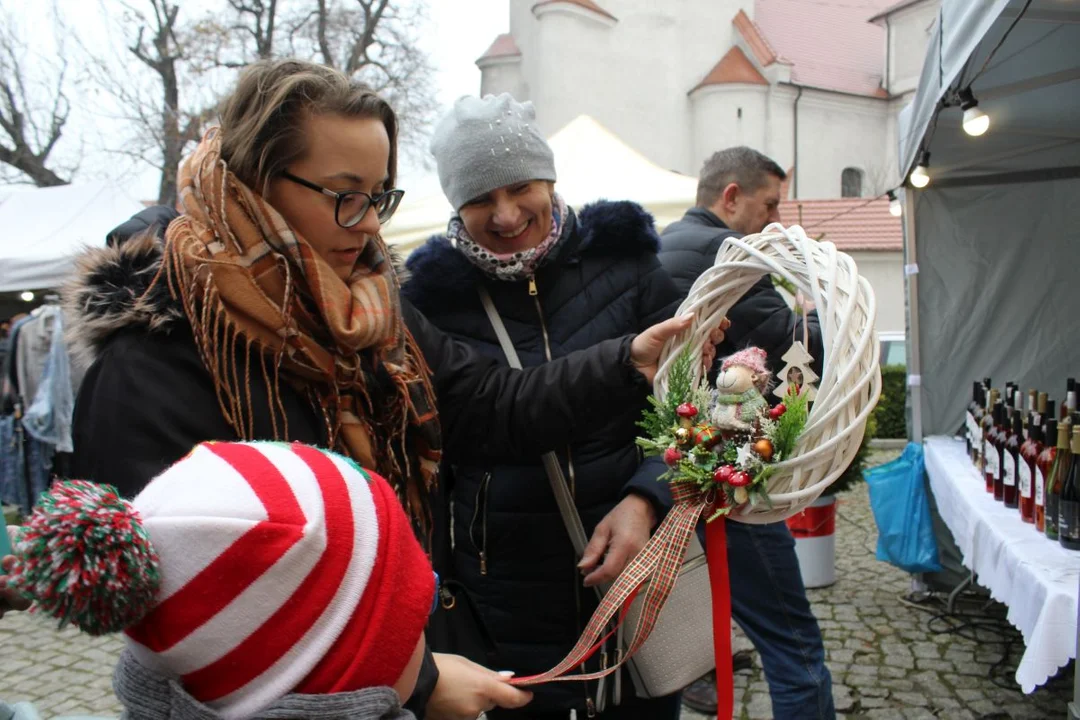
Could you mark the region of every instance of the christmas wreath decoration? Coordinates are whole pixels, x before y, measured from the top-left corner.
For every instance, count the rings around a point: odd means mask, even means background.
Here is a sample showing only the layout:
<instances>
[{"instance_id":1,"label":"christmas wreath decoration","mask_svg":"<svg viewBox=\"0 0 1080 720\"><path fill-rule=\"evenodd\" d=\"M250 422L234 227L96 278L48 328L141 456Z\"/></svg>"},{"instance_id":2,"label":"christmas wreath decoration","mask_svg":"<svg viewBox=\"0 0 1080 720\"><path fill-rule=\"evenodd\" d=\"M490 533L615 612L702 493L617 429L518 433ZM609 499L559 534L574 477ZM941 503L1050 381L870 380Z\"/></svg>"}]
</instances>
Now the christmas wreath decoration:
<instances>
[{"instance_id":1,"label":"christmas wreath decoration","mask_svg":"<svg viewBox=\"0 0 1080 720\"><path fill-rule=\"evenodd\" d=\"M832 243L812 240L798 225L787 229L775 223L759 234L724 241L713 266L697 279L678 313L695 315L689 329L666 345L654 384L655 395L640 424L645 436L637 440L646 454L662 456L669 469L661 479L671 483L674 505L643 550L625 568L608 591L577 644L560 664L543 674L512 680L516 685L597 679L615 671L646 643L677 581L682 558L700 519L705 518L719 717L731 717L733 706L730 641L730 599L725 525L727 518L752 524L781 521L803 510L844 472L860 448L868 418L881 392L873 290L850 256L838 251ZM823 376L817 377L806 342L793 337L778 387L772 390L763 350L748 347L725 359L713 389L701 361L703 348L735 302L766 274L778 275L809 297L816 307L823 340ZM644 588L643 605L628 645L617 662L596 673L570 674L601 647L612 626L623 624L630 606ZM763 396L771 389L782 401L771 409Z\"/></svg>"}]
</instances>

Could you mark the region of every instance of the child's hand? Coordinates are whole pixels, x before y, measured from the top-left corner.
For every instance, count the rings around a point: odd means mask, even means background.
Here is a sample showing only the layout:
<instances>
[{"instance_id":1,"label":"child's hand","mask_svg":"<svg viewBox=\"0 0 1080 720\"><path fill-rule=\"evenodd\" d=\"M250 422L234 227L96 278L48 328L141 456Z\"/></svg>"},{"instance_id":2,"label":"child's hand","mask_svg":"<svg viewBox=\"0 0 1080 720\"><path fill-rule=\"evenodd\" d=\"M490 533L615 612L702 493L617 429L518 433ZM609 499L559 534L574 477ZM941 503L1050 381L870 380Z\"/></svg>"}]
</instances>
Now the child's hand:
<instances>
[{"instance_id":1,"label":"child's hand","mask_svg":"<svg viewBox=\"0 0 1080 720\"><path fill-rule=\"evenodd\" d=\"M29 608L31 603L14 590L7 587L7 575L16 560L15 556L4 556L0 562L0 618L2 618L6 612L13 610L25 610Z\"/></svg>"},{"instance_id":2,"label":"child's hand","mask_svg":"<svg viewBox=\"0 0 1080 720\"><path fill-rule=\"evenodd\" d=\"M25 610L29 608L31 603L14 590L7 587L7 575L16 560L15 556L10 555L0 558L0 619L7 612L13 610ZM11 546L15 547L18 530L15 526L7 526L7 530Z\"/></svg>"}]
</instances>

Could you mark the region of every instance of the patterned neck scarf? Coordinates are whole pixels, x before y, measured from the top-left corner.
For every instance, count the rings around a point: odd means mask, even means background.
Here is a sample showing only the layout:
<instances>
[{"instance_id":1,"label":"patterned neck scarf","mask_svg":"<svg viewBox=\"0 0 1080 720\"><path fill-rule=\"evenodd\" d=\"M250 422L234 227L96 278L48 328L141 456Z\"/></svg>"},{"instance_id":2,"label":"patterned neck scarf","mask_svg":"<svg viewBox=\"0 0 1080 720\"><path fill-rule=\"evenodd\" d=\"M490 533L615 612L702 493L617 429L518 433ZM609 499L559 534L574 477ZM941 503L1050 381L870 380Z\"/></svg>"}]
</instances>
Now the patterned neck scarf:
<instances>
[{"instance_id":1,"label":"patterned neck scarf","mask_svg":"<svg viewBox=\"0 0 1080 720\"><path fill-rule=\"evenodd\" d=\"M521 252L498 254L478 244L468 233L460 217L456 216L449 221L447 235L452 244L485 274L494 279L506 281L519 281L532 276L544 263L552 251L563 239L568 209L565 202L556 192L553 196L552 211L552 226L549 233L541 243L535 247Z\"/></svg>"},{"instance_id":2,"label":"patterned neck scarf","mask_svg":"<svg viewBox=\"0 0 1080 720\"><path fill-rule=\"evenodd\" d=\"M351 276L344 282L266 200L239 181L222 160L220 132L212 128L180 171L178 183L185 214L168 226L162 276L184 307L204 363L213 378L222 413L241 439L254 439L250 384L265 383L270 399L270 416L276 439L290 438L280 391L281 378L308 396L324 415L330 446L391 480L416 523L425 531L429 522L428 491L433 487L441 454L441 441L430 370L401 316L398 280L381 237L370 237Z\"/></svg>"}]
</instances>

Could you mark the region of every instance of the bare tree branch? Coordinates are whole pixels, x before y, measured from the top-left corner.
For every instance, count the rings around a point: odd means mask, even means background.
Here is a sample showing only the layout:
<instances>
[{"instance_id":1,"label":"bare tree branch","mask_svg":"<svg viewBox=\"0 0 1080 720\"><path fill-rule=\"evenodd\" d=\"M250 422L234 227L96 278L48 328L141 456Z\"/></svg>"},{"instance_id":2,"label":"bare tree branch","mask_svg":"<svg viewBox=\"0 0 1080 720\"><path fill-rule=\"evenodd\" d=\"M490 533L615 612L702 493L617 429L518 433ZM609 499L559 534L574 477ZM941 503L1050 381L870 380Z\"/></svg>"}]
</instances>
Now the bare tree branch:
<instances>
[{"instance_id":1,"label":"bare tree branch","mask_svg":"<svg viewBox=\"0 0 1080 720\"><path fill-rule=\"evenodd\" d=\"M63 133L70 111L70 105L65 94L66 60L62 58L54 80L48 83L48 99L43 95L45 83L32 83L22 59L27 49L18 41L10 20L0 17L0 131L0 162L16 170L39 187L68 184L69 180L58 173L50 158ZM34 64L37 71L47 68L48 62Z\"/></svg>"}]
</instances>

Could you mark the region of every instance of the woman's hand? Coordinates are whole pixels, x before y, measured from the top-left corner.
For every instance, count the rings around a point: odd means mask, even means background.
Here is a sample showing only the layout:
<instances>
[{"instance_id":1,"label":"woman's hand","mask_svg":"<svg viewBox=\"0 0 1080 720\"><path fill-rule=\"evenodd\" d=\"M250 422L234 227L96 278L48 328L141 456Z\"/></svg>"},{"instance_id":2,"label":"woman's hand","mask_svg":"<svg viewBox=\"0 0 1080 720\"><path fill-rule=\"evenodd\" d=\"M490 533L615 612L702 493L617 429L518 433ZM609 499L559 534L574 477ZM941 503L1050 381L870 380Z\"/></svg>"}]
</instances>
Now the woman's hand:
<instances>
[{"instance_id":1,"label":"woman's hand","mask_svg":"<svg viewBox=\"0 0 1080 720\"><path fill-rule=\"evenodd\" d=\"M578 565L579 569L586 574L583 585L590 587L612 582L647 543L652 529L656 523L656 514L651 504L645 499L637 495L628 495L614 508L597 525Z\"/></svg>"},{"instance_id":2,"label":"woman's hand","mask_svg":"<svg viewBox=\"0 0 1080 720\"><path fill-rule=\"evenodd\" d=\"M668 340L689 328L693 321L693 314L686 314L654 325L635 337L631 345L631 361L636 369L643 374L648 381L652 383L658 370L660 353ZM716 352L715 346L723 341L725 335L724 331L730 327L730 323L725 317L719 326L710 333L710 342L705 344L703 351L703 363L710 368Z\"/></svg>"},{"instance_id":3,"label":"woman's hand","mask_svg":"<svg viewBox=\"0 0 1080 720\"><path fill-rule=\"evenodd\" d=\"M432 720L474 720L482 713L497 708L520 708L532 700L532 693L510 686L508 677L483 667L461 656L449 654L432 653L439 672L439 677L433 693L427 705L426 716Z\"/></svg>"}]
</instances>

